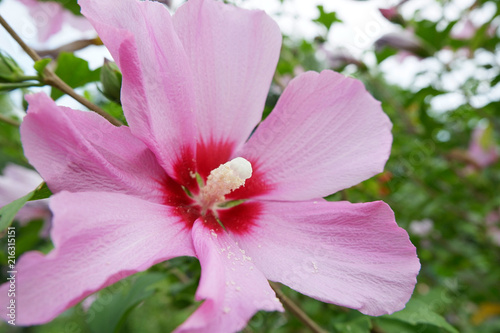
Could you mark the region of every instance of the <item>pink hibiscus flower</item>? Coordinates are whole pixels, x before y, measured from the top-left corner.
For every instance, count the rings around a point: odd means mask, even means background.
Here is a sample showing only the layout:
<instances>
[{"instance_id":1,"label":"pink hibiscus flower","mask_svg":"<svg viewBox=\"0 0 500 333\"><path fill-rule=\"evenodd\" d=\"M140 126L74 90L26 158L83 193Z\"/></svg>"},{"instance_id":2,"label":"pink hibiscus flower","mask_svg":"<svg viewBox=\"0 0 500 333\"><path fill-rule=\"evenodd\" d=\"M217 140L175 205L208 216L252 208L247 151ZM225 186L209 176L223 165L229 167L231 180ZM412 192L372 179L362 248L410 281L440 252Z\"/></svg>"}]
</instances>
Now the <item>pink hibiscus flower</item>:
<instances>
[{"instance_id":1,"label":"pink hibiscus flower","mask_svg":"<svg viewBox=\"0 0 500 333\"><path fill-rule=\"evenodd\" d=\"M74 28L83 31L88 31L92 30L91 24L83 17L75 15L68 10L67 10L59 3L51 1L27 0L18 0L27 7L37 29L39 42L45 42L53 35L59 32L62 28L64 24L68 24Z\"/></svg>"},{"instance_id":2,"label":"pink hibiscus flower","mask_svg":"<svg viewBox=\"0 0 500 333\"><path fill-rule=\"evenodd\" d=\"M122 103L130 127L114 127L96 114L59 107L44 94L28 95L29 108L20 130L26 155L56 194L50 199L54 217L51 234L55 249L47 255L31 251L20 258L18 265L17 324L26 325L45 323L94 292L129 275L176 256L195 256L201 261L202 274L195 298L203 303L176 332L231 332L240 330L257 310L283 310L267 280L278 281L319 300L353 308L374 316L401 310L412 294L420 264L406 232L397 226L392 210L383 202L356 204L326 201L321 197L353 185L382 171L390 152L392 139L389 119L359 81L330 71L305 73L290 82L270 116L257 129L279 54L282 39L278 26L263 11L247 11L212 0L190 0L171 17L164 5L154 2L130 0L81 0L82 12L91 21L123 72ZM0 287L0 305L7 302L6 284Z\"/></svg>"}]
</instances>

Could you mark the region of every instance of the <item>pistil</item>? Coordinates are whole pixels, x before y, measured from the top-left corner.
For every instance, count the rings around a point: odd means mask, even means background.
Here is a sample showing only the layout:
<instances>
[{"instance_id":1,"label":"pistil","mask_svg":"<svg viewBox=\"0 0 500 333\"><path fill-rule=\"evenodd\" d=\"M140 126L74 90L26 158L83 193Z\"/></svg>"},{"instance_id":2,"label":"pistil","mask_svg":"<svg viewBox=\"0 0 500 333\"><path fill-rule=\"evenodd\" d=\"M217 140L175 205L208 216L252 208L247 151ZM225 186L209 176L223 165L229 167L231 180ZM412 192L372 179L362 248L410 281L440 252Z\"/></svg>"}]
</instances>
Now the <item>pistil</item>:
<instances>
[{"instance_id":1,"label":"pistil","mask_svg":"<svg viewBox=\"0 0 500 333\"><path fill-rule=\"evenodd\" d=\"M207 179L206 185L201 190L199 199L203 214L209 209L213 208L218 203L223 203L226 195L244 185L246 180L252 176L252 167L249 161L241 157L238 157L221 165L217 168L211 171Z\"/></svg>"}]
</instances>

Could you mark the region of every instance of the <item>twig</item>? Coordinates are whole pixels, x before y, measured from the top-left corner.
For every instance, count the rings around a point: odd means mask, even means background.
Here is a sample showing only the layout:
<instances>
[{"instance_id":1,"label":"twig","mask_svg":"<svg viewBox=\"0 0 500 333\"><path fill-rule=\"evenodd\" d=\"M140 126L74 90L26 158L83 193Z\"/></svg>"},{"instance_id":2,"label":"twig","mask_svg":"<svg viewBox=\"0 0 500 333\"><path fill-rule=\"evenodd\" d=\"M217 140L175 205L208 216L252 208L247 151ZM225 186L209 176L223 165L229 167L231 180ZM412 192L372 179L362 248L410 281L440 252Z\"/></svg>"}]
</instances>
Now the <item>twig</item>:
<instances>
[{"instance_id":1,"label":"twig","mask_svg":"<svg viewBox=\"0 0 500 333\"><path fill-rule=\"evenodd\" d=\"M20 123L19 122L15 120L5 116L1 114L0 115L0 121L8 124L14 126L19 127L20 125Z\"/></svg>"},{"instance_id":2,"label":"twig","mask_svg":"<svg viewBox=\"0 0 500 333\"><path fill-rule=\"evenodd\" d=\"M78 94L52 71L46 67L44 70L44 82L49 85L60 90L91 110L97 113L106 119L115 126L119 126L123 124L118 120L107 113L102 109L82 96ZM41 57L20 38L20 37L4 19L0 14L0 23L22 48L35 62L41 60Z\"/></svg>"},{"instance_id":3,"label":"twig","mask_svg":"<svg viewBox=\"0 0 500 333\"><path fill-rule=\"evenodd\" d=\"M278 284L270 281L270 285L286 309L296 317L314 333L328 333L324 330L315 322L296 304L283 293L280 288Z\"/></svg>"},{"instance_id":4,"label":"twig","mask_svg":"<svg viewBox=\"0 0 500 333\"><path fill-rule=\"evenodd\" d=\"M39 56L44 57L57 58L60 53L65 52L72 52L80 50L88 46L93 45L103 45L103 44L99 37L96 37L91 39L84 39L71 42L54 49L44 50L37 50L35 51Z\"/></svg>"},{"instance_id":5,"label":"twig","mask_svg":"<svg viewBox=\"0 0 500 333\"><path fill-rule=\"evenodd\" d=\"M4 19L3 18L1 14L0 17L0 23L5 29L15 40L22 48L35 62L41 60L40 56L32 49L26 44L24 42L20 37Z\"/></svg>"},{"instance_id":6,"label":"twig","mask_svg":"<svg viewBox=\"0 0 500 333\"><path fill-rule=\"evenodd\" d=\"M12 83L0 83L0 92L4 91L8 91L19 88L20 88L41 87L46 85L44 83L38 82L16 82Z\"/></svg>"}]
</instances>

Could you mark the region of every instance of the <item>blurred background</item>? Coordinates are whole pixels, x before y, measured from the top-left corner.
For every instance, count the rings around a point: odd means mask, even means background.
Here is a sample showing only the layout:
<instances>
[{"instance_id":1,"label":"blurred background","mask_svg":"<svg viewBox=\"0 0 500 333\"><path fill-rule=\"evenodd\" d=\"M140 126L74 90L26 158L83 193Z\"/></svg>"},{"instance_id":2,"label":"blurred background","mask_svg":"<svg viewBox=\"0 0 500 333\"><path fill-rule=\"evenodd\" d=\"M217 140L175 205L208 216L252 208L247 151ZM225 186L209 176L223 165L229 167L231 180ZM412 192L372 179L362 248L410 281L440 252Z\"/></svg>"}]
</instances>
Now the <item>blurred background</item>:
<instances>
[{"instance_id":1,"label":"blurred background","mask_svg":"<svg viewBox=\"0 0 500 333\"><path fill-rule=\"evenodd\" d=\"M229 2L245 8L263 9L279 23L284 36L280 61L267 99L264 117L268 115L290 79L305 71L331 69L362 80L392 120L394 141L391 156L384 172L354 187L331 195L326 199L359 202L383 200L393 208L399 225L407 230L418 251L422 267L413 297L404 311L380 317L365 316L356 311L316 301L284 287L282 291L328 332L362 332L420 332L500 332L500 149L500 9L498 1L476 0L412 0L404 1L234 0ZM181 323L197 306L193 299L201 271L197 259L177 258L129 278L95 294L46 325L28 328L14 328L2 322L0 332L169 332ZM69 85L116 117L123 119L119 92L121 76L114 64L103 60L112 58L85 19L80 16L77 1L0 0L0 12L26 42L43 56L53 59L49 64ZM82 109L81 105L59 91L37 83L32 61L4 30L0 28L0 171L0 207L34 189L41 181L23 156L18 129L26 108L23 95L31 91L45 90L60 104ZM32 201L20 211L16 219L18 255L33 248L47 253L52 246L48 237L50 214L46 201ZM309 332L291 313L271 313L259 312L243 332ZM7 264L6 237L0 239L0 264ZM174 12L183 1L161 1Z\"/></svg>"}]
</instances>

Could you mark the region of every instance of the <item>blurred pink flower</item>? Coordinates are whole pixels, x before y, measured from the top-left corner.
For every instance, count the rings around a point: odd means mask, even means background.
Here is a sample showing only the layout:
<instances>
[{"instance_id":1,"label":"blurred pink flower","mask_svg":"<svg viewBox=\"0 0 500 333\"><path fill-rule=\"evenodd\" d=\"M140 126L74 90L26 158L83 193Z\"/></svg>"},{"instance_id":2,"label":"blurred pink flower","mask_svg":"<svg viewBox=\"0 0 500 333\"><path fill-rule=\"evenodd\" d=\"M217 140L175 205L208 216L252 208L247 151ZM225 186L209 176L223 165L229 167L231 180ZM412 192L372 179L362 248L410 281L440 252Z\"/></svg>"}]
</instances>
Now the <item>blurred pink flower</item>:
<instances>
[{"instance_id":1,"label":"blurred pink flower","mask_svg":"<svg viewBox=\"0 0 500 333\"><path fill-rule=\"evenodd\" d=\"M475 35L480 26L476 26L473 22L469 17L465 17L455 24L450 33L450 36L455 39L462 40L467 40L472 39ZM486 30L486 35L490 37L494 36L498 27L496 23L490 23Z\"/></svg>"},{"instance_id":2,"label":"blurred pink flower","mask_svg":"<svg viewBox=\"0 0 500 333\"><path fill-rule=\"evenodd\" d=\"M51 1L27 0L18 0L28 8L29 12L33 19L37 28L38 38L40 42L45 42L53 35L59 32L62 28L64 24L68 24L74 28L83 31L89 31L93 29L91 24L82 16L77 16L67 10L59 3Z\"/></svg>"},{"instance_id":3,"label":"blurred pink flower","mask_svg":"<svg viewBox=\"0 0 500 333\"><path fill-rule=\"evenodd\" d=\"M453 28L450 33L451 37L455 39L467 40L468 39L472 38L475 34L477 29L469 18L465 18L465 19L460 20Z\"/></svg>"},{"instance_id":4,"label":"blurred pink flower","mask_svg":"<svg viewBox=\"0 0 500 333\"><path fill-rule=\"evenodd\" d=\"M29 108L20 130L26 155L56 194L50 199L55 221L51 234L55 249L47 255L32 251L22 256L18 263L17 324L26 325L45 323L90 294L129 275L176 256L194 256L200 260L202 273L195 299L205 301L176 332L232 332L241 330L258 310L284 310L266 280L278 281L319 300L353 308L370 315L381 315L402 309L412 294L420 264L406 232L397 226L392 210L383 202L356 204L324 201L324 196L356 184L382 171L391 149L391 122L360 82L331 71L306 72L290 82L270 116L259 125L266 98L279 56L281 36L278 26L262 11L247 11L212 0L190 0L171 17L166 8L156 2L128 0L81 0L82 12L91 21L123 73L122 102L129 126L114 127L96 114L59 107L43 93L27 96ZM0 287L0 305L7 301L6 283Z\"/></svg>"},{"instance_id":5,"label":"blurred pink flower","mask_svg":"<svg viewBox=\"0 0 500 333\"><path fill-rule=\"evenodd\" d=\"M483 127L477 126L474 130L472 136L469 146L468 152L467 152L470 159L476 163L476 167L483 168L495 163L499 160L500 155L499 154L498 148L495 144L494 140L489 138L488 137L487 127Z\"/></svg>"},{"instance_id":6,"label":"blurred pink flower","mask_svg":"<svg viewBox=\"0 0 500 333\"><path fill-rule=\"evenodd\" d=\"M408 30L403 31L394 33L393 32L385 34L376 41L375 44L376 51L380 52L383 48L388 47L392 48L398 51L399 61L401 62L410 55L414 55L422 58L430 56L431 54L422 43L422 41L412 32Z\"/></svg>"},{"instance_id":7,"label":"blurred pink flower","mask_svg":"<svg viewBox=\"0 0 500 333\"><path fill-rule=\"evenodd\" d=\"M386 9L382 8L379 8L379 10L383 17L390 21L391 21L399 15L398 11L398 7L394 6Z\"/></svg>"},{"instance_id":8,"label":"blurred pink flower","mask_svg":"<svg viewBox=\"0 0 500 333\"><path fill-rule=\"evenodd\" d=\"M0 208L9 203L29 193L39 186L44 181L37 172L14 164L10 164L5 167L3 176L0 176ZM30 201L20 210L16 216L16 219L23 224L36 219L42 219L46 221L50 221L51 215L48 205L48 199L44 199L42 200Z\"/></svg>"},{"instance_id":9,"label":"blurred pink flower","mask_svg":"<svg viewBox=\"0 0 500 333\"><path fill-rule=\"evenodd\" d=\"M409 0L402 0L397 4L391 7L387 8L379 8L379 10L383 17L387 19L388 21L405 26L406 24L405 20L399 12L402 5L408 1Z\"/></svg>"},{"instance_id":10,"label":"blurred pink flower","mask_svg":"<svg viewBox=\"0 0 500 333\"><path fill-rule=\"evenodd\" d=\"M494 244L500 246L500 208L493 210L486 216L486 226L488 234L489 238L490 237Z\"/></svg>"}]
</instances>

